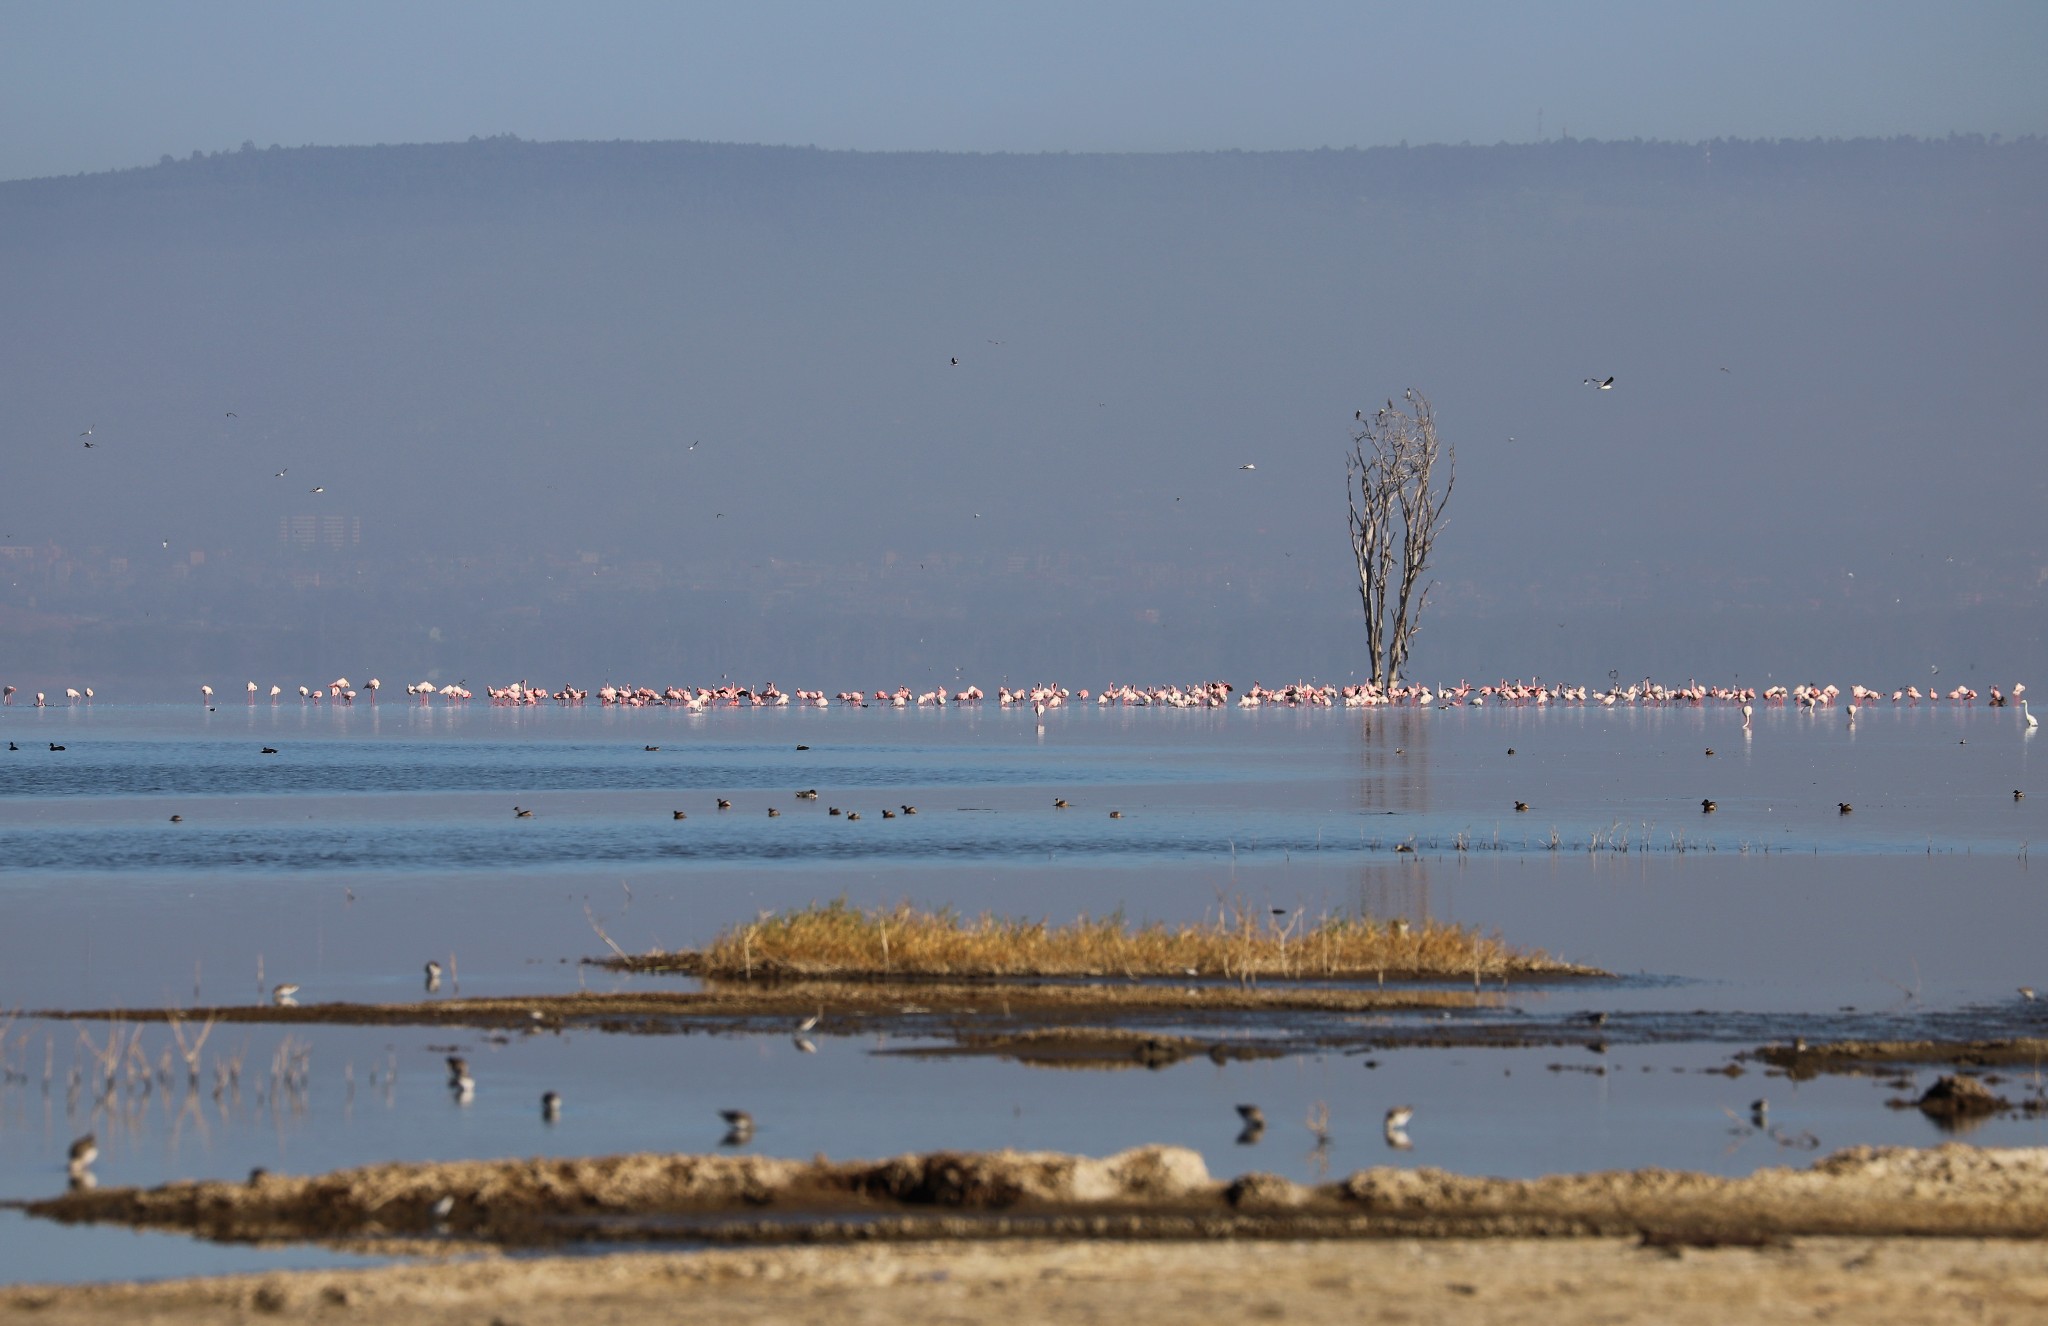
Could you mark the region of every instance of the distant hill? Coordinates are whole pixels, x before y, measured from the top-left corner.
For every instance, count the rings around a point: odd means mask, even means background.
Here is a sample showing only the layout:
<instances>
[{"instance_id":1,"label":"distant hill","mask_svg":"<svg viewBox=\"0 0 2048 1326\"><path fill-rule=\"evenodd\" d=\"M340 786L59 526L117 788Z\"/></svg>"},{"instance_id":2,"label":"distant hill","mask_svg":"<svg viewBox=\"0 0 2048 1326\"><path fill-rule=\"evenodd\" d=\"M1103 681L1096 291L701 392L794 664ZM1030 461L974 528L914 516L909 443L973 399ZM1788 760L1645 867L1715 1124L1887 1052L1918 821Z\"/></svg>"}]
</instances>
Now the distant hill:
<instances>
[{"instance_id":1,"label":"distant hill","mask_svg":"<svg viewBox=\"0 0 2048 1326\"><path fill-rule=\"evenodd\" d=\"M1118 668L1125 675L1344 673L1359 633L1344 531L1343 458L1352 412L1414 384L1429 393L1459 451L1460 483L1417 666L1530 672L1733 668L1758 657L1871 659L1867 682L1956 650L2043 662L2038 376L2048 344L2048 141L1965 138L1803 142L1611 142L1170 155L855 153L697 143L469 143L216 152L108 174L0 183L0 371L10 452L0 528L0 604L48 628L17 633L12 669L361 669L360 658L502 676L548 667L775 671L794 686L806 655L868 673Z\"/></svg>"}]
</instances>

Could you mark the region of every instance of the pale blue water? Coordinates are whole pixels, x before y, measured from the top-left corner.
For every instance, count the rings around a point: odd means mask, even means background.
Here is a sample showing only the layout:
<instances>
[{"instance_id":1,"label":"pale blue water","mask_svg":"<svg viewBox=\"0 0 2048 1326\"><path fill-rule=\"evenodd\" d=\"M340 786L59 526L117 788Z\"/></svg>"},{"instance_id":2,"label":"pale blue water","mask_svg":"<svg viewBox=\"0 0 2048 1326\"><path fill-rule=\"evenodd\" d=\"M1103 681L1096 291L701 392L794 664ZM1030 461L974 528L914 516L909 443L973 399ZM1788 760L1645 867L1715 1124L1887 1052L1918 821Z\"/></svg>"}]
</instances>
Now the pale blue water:
<instances>
[{"instance_id":1,"label":"pale blue water","mask_svg":"<svg viewBox=\"0 0 2048 1326\"><path fill-rule=\"evenodd\" d=\"M1733 1122L1761 1094L1789 1138L1810 1130L1824 1146L1939 1140L1917 1113L1888 1111L1869 1080L1730 1079L1706 1073L1793 1020L1812 1035L2048 1031L2014 986L2040 983L2048 900L2026 857L2048 828L2048 786L2029 788L2034 746L2008 711L1877 708L1856 724L1762 710L1749 737L1729 710L1109 711L891 711L445 710L389 702L344 709L254 705L1 710L0 847L0 1008L159 1006L254 1000L281 979L302 985L301 1001L416 998L426 958L449 964L463 994L636 985L576 962L604 950L592 920L628 949L685 947L757 912L840 896L1062 919L1081 912L1184 921L1230 906L1450 917L1626 974L1616 986L1517 987L1497 1022L1565 1027L1590 1007L1612 1012L1608 1054L1588 1054L1582 1034L1545 1049L1392 1049L1245 1063L1106 1073L1045 1072L998 1061L902 1059L827 1030L807 1056L781 1032L709 1037L532 1036L501 1046L449 1030L313 1028L305 1099L259 1100L251 1080L281 1044L279 1029L219 1026L208 1047L246 1055L242 1101L159 1093L108 1112L66 1102L65 1079L84 1054L80 1026L17 1018L0 1038L0 1198L54 1192L70 1137L96 1130L110 1185L419 1158L713 1148L722 1106L753 1110L759 1151L856 1157L940 1146L1024 1146L1097 1153L1152 1140L1196 1145L1223 1175L1263 1167L1303 1178L1384 1162L1510 1174L1652 1163L1730 1172L1805 1158ZM201 1248L179 1239L60 1229L0 1212L0 1280L172 1274L328 1257ZM467 1107L440 1088L440 1058L454 1043L471 1057L480 1087ZM1376 1121L1389 1103L1415 1104L1414 1152L1388 1152ZM1971 1137L1991 1144L2048 1144L2044 1120L1997 1119ZM1273 1124L1257 1149L1234 1145L1236 1101L1259 1100ZM1300 1120L1316 1101L1328 1104L1336 1141L1318 1157ZM559 1125L538 1118L544 1089L569 1100ZM140 1044L154 1061L171 1039L152 1026Z\"/></svg>"}]
</instances>

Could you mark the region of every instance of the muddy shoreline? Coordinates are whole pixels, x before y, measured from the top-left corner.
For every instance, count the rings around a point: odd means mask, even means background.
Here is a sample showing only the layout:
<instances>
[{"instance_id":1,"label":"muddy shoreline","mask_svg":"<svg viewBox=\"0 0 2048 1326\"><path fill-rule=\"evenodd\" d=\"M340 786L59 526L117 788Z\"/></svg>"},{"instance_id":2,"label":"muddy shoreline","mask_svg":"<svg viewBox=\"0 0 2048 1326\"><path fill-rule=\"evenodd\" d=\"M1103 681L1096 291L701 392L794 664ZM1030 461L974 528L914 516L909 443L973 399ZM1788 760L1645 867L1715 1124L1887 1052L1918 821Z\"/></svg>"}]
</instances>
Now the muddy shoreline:
<instances>
[{"instance_id":1,"label":"muddy shoreline","mask_svg":"<svg viewBox=\"0 0 2048 1326\"><path fill-rule=\"evenodd\" d=\"M1372 1169L1310 1188L1264 1173L1215 1180L1191 1151L1149 1146L1100 1160L1040 1153L936 1153L876 1162L805 1162L729 1156L653 1156L376 1166L322 1176L75 1193L35 1206L38 1215L259 1241L301 1240L428 1259L377 1269L270 1273L139 1284L0 1288L0 1317L50 1323L379 1320L552 1323L659 1318L681 1302L724 1323L934 1320L993 1325L1021 1320L1407 1322L1418 1320L1699 1323L1805 1321L1838 1314L1859 1322L2034 1321L2048 1308L2048 1149L1985 1150L1953 1144L1933 1149L1852 1147L1804 1169L1773 1169L1734 1179L1652 1169L1504 1181L1427 1170ZM658 1216L661 1239L771 1245L630 1252L634 1214ZM572 1245L582 1237L607 1250L602 1256L505 1256L509 1249Z\"/></svg>"},{"instance_id":2,"label":"muddy shoreline","mask_svg":"<svg viewBox=\"0 0 2048 1326\"><path fill-rule=\"evenodd\" d=\"M1152 1239L1637 1236L1699 1245L1811 1235L2048 1238L2048 1148L1985 1150L1952 1142L1934 1149L1849 1147L1802 1169L1766 1169L1738 1179L1654 1169L1511 1180L1470 1177L1433 1169L1374 1168L1310 1187L1265 1172L1213 1179L1198 1153L1180 1147L1148 1146L1100 1159L1052 1153L934 1152L874 1161L802 1161L746 1155L642 1154L595 1158L384 1164L307 1177L258 1173L248 1182L177 1182L150 1189L83 1189L25 1206L38 1218L181 1231L224 1243L317 1242L346 1249L418 1240L439 1245L532 1248L587 1242L823 1243L1064 1237Z\"/></svg>"}]
</instances>

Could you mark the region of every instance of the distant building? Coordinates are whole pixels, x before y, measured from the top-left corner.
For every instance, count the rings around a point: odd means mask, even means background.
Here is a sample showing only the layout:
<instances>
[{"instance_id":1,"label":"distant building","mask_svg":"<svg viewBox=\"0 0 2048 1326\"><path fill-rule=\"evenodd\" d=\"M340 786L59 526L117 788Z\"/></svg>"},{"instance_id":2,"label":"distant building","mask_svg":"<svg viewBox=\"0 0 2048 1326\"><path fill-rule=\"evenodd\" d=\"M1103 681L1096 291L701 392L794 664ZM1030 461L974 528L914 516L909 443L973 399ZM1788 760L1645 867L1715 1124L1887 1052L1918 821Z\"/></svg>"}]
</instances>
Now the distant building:
<instances>
[{"instance_id":1,"label":"distant building","mask_svg":"<svg viewBox=\"0 0 2048 1326\"><path fill-rule=\"evenodd\" d=\"M306 514L279 518L278 542L282 546L311 550L319 546L334 549L361 546L361 516Z\"/></svg>"}]
</instances>

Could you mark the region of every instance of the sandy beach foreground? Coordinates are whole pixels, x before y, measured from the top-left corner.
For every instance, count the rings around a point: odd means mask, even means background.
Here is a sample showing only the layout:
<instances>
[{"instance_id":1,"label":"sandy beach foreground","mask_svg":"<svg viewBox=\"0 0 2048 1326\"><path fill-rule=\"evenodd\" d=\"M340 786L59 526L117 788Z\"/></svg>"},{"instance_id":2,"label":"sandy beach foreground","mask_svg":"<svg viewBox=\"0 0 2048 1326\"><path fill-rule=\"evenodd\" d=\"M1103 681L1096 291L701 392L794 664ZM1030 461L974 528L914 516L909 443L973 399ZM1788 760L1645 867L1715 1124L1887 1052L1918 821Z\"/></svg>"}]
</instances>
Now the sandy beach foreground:
<instances>
[{"instance_id":1,"label":"sandy beach foreground","mask_svg":"<svg viewBox=\"0 0 2048 1326\"><path fill-rule=\"evenodd\" d=\"M2039 1241L1819 1237L1759 1248L1655 1249L1636 1239L1395 1240L1364 1242L1045 1242L788 1248L515 1260L494 1258L359 1271L322 1271L57 1289L17 1288L0 1293L0 1317L38 1323L289 1321L503 1322L511 1326L661 1320L684 1316L727 1323L1073 1322L1184 1323L1194 1321L1572 1323L1653 1321L1669 1323L2036 1321L2048 1310L2048 1262Z\"/></svg>"},{"instance_id":2,"label":"sandy beach foreground","mask_svg":"<svg viewBox=\"0 0 2048 1326\"><path fill-rule=\"evenodd\" d=\"M1854 1147L1804 1168L1772 1169L1733 1179L1652 1169L1504 1181L1392 1167L1307 1189L1268 1174L1212 1180L1192 1151L1152 1146L1097 1160L1046 1153L933 1153L881 1162L772 1161L753 1157L633 1157L380 1166L309 1178L258 1176L247 1184L174 1184L153 1190L82 1191L29 1208L50 1218L187 1229L240 1242L314 1241L364 1250L428 1253L426 1260L381 1269L276 1273L146 1284L0 1290L0 1318L57 1322L255 1319L558 1322L641 1320L685 1310L727 1322L1064 1320L1133 1323L1200 1320L1574 1322L2037 1320L2048 1307L2048 1149L1991 1150L1953 1144L1933 1149ZM633 1221L661 1217L669 1237L775 1246L509 1258L504 1249L555 1247L608 1230L628 1236Z\"/></svg>"}]
</instances>

